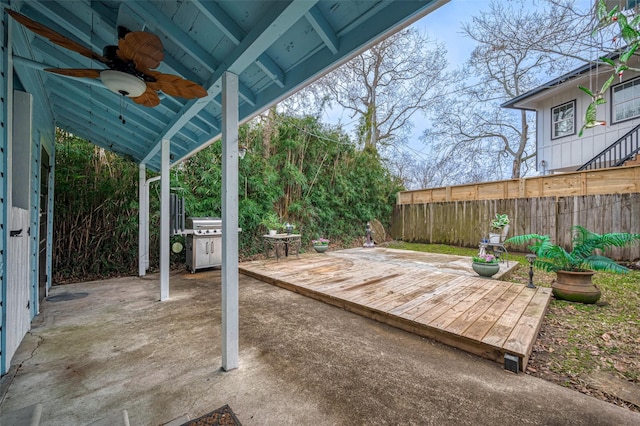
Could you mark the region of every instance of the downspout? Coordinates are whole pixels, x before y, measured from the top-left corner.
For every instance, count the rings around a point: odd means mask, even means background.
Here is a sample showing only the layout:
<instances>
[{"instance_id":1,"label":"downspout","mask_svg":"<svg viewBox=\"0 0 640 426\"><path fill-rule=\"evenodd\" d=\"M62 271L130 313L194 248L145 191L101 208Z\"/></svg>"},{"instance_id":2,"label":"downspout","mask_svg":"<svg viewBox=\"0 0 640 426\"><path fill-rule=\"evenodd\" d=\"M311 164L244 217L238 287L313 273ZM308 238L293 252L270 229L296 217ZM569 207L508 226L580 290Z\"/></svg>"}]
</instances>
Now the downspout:
<instances>
[{"instance_id":1,"label":"downspout","mask_svg":"<svg viewBox=\"0 0 640 426\"><path fill-rule=\"evenodd\" d=\"M55 186L55 175L56 171L55 166L56 153L55 146L55 125L53 131L54 135L54 139L52 152L50 155L50 166L48 187L47 216L48 223L47 224L47 258L46 271L47 281L45 285L45 296L48 296L49 290L51 288L53 279L52 276L53 267L52 263L53 243L53 228L54 208Z\"/></svg>"}]
</instances>

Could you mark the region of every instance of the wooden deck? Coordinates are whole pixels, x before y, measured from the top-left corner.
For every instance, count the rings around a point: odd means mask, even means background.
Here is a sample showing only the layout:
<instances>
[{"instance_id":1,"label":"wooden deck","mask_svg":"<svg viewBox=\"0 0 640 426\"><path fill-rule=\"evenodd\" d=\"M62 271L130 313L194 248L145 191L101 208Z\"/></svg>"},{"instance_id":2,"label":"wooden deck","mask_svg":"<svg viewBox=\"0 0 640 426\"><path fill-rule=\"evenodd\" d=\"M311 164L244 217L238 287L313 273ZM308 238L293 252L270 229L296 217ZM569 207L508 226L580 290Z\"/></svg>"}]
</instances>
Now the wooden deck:
<instances>
[{"instance_id":1,"label":"wooden deck","mask_svg":"<svg viewBox=\"0 0 640 426\"><path fill-rule=\"evenodd\" d=\"M502 363L506 353L518 357L520 371L526 366L551 296L550 288L527 289L524 285L479 277L470 270L470 259L457 256L441 255L380 248L335 251L320 255L304 255L299 259L287 258L278 262L272 259L240 263L241 273L364 316L481 356Z\"/></svg>"}]
</instances>

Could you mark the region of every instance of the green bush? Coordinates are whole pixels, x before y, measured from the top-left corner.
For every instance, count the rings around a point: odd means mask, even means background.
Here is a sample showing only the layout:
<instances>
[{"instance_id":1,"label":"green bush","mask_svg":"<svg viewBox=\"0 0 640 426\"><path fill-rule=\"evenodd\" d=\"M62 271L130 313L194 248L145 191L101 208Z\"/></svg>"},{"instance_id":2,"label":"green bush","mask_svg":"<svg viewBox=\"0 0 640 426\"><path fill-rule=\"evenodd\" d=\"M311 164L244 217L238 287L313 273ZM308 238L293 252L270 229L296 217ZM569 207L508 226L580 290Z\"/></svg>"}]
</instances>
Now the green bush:
<instances>
[{"instance_id":1,"label":"green bush","mask_svg":"<svg viewBox=\"0 0 640 426\"><path fill-rule=\"evenodd\" d=\"M241 258L262 252L262 219L269 213L276 215L283 221L296 224L296 232L302 233L303 246L320 237L329 238L334 246L349 245L364 235L367 221L376 218L388 227L397 191L401 189L399 183L384 167L375 150L359 150L342 131L325 126L312 117L297 118L275 114L269 122L254 121L240 127L239 142L250 150L239 163L239 245ZM60 280L85 279L90 275L133 274L137 273L138 185L138 165L61 132L57 148L56 181L56 254L55 271ZM221 216L222 162L221 144L216 142L171 170L171 188L184 197L188 216ZM158 237L159 184L151 187L151 267L157 267ZM94 237L87 239L79 238L78 229ZM266 128L270 129L270 138L265 138ZM78 252L83 260L78 263Z\"/></svg>"}]
</instances>

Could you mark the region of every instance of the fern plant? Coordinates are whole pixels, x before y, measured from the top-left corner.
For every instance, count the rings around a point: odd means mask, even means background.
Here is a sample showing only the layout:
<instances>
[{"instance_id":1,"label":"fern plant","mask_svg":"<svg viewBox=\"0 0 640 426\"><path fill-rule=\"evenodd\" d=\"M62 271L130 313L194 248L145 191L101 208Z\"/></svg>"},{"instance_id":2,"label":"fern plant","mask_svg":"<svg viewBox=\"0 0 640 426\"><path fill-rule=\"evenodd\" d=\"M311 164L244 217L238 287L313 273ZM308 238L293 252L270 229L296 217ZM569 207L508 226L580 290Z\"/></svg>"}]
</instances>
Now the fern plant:
<instances>
[{"instance_id":1,"label":"fern plant","mask_svg":"<svg viewBox=\"0 0 640 426\"><path fill-rule=\"evenodd\" d=\"M515 236L506 240L505 243L511 243L520 245L527 244L532 240L536 242L528 248L538 257L534 263L535 266L548 272L567 271L575 272L594 271L604 271L618 273L627 273L629 269L617 263L608 257L596 253L596 250L605 250L612 247L622 247L640 240L640 234L618 233L596 234L581 226L572 226L573 235L571 252L567 252L563 247L551 243L549 235L530 234Z\"/></svg>"}]
</instances>

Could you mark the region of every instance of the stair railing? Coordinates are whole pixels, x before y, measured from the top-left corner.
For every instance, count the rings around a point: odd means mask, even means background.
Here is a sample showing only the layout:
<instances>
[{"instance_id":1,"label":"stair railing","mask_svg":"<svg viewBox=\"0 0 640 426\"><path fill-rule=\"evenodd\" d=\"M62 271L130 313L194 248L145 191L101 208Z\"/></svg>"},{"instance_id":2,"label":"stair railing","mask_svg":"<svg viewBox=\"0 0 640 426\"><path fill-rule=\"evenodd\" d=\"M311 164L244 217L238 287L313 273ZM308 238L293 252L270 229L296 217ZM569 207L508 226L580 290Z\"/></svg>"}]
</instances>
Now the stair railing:
<instances>
[{"instance_id":1,"label":"stair railing","mask_svg":"<svg viewBox=\"0 0 640 426\"><path fill-rule=\"evenodd\" d=\"M577 171L597 169L601 168L622 166L625 162L631 159L640 152L640 124L639 124L583 165Z\"/></svg>"}]
</instances>

